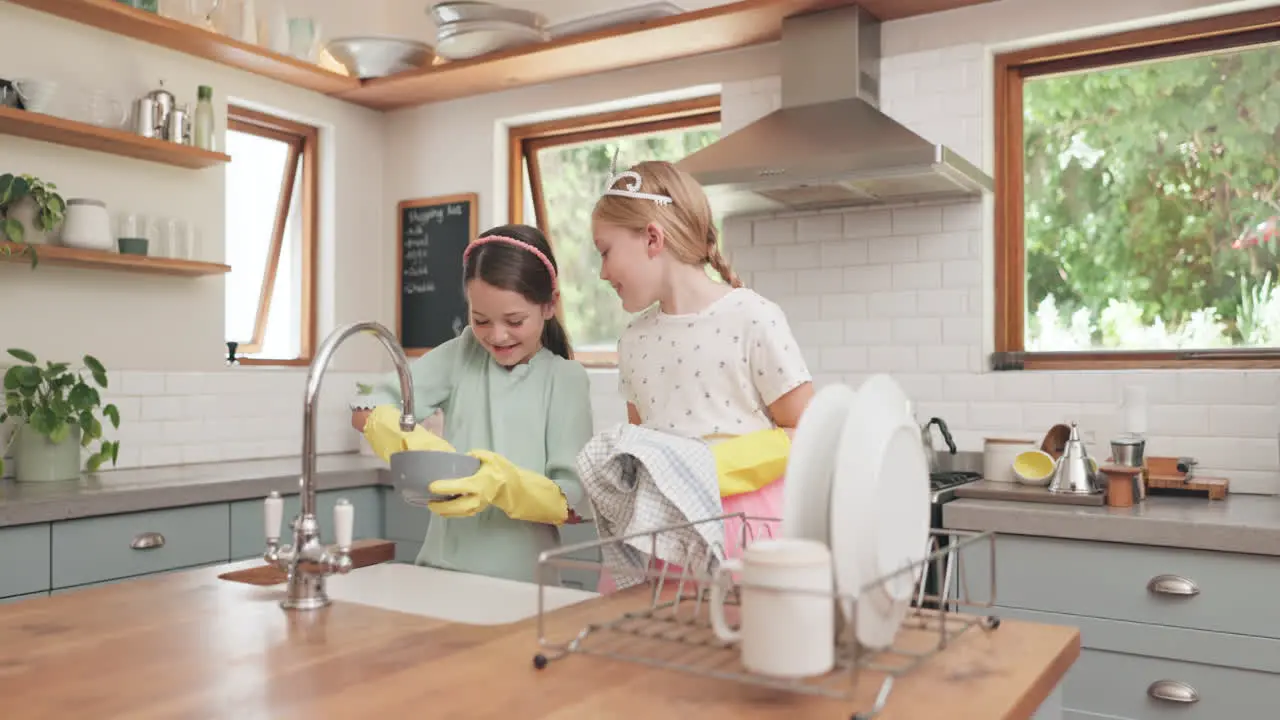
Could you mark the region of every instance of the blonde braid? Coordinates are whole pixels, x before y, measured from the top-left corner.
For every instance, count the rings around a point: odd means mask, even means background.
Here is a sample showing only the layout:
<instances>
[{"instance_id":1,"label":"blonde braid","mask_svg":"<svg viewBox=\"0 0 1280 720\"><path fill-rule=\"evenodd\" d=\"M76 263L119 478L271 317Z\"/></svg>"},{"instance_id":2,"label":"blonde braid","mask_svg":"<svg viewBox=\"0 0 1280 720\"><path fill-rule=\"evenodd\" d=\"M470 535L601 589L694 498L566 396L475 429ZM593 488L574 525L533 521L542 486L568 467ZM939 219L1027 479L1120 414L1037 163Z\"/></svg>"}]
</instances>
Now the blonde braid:
<instances>
[{"instance_id":1,"label":"blonde braid","mask_svg":"<svg viewBox=\"0 0 1280 720\"><path fill-rule=\"evenodd\" d=\"M707 261L718 274L733 288L740 288L744 286L740 278L731 268L728 261L720 251L716 230L714 225L709 228L708 235L708 248Z\"/></svg>"}]
</instances>

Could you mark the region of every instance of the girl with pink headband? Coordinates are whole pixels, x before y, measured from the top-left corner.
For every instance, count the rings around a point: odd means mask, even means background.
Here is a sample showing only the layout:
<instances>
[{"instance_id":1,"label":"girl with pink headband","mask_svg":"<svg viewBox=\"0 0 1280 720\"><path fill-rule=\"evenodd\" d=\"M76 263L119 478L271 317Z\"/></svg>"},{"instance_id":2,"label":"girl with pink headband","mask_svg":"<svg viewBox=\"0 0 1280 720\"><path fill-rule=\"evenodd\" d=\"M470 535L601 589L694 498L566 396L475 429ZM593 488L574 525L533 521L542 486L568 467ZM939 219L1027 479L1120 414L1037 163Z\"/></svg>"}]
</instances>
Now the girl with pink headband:
<instances>
[{"instance_id":1,"label":"girl with pink headband","mask_svg":"<svg viewBox=\"0 0 1280 720\"><path fill-rule=\"evenodd\" d=\"M389 373L353 405L353 424L384 458L401 449L467 450L482 462L479 471L469 478L436 481L430 488L433 493L458 497L427 505L433 516L416 563L535 583L539 553L560 546L558 526L574 520L584 493L575 468L575 456L594 434L588 377L584 367L573 360L567 336L556 314L559 291L557 267L551 247L541 232L527 225L505 225L483 233L463 253L464 284L470 310L469 325L457 336L412 362L416 408L420 421L440 410L444 414L443 439L420 426L407 435L398 429L400 402L397 377Z\"/></svg>"}]
</instances>

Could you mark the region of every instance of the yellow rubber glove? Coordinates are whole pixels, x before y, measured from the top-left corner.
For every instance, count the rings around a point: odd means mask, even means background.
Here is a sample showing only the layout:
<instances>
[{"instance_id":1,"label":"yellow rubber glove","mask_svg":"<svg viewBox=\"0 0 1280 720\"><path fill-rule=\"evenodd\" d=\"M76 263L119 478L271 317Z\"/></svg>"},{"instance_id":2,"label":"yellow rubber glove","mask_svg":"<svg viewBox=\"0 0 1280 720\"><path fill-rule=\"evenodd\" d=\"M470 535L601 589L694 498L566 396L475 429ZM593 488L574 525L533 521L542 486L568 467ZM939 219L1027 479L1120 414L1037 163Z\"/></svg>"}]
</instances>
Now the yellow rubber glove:
<instances>
[{"instance_id":1,"label":"yellow rubber glove","mask_svg":"<svg viewBox=\"0 0 1280 720\"><path fill-rule=\"evenodd\" d=\"M502 456L483 450L474 450L468 454L481 460L481 468L473 475L466 478L438 480L428 485L432 494L462 496L452 500L430 503L427 508L444 517L467 517L477 514L491 505L500 508L512 519L556 525L564 525L569 515L567 500L558 485L546 477L518 467Z\"/></svg>"},{"instance_id":2,"label":"yellow rubber glove","mask_svg":"<svg viewBox=\"0 0 1280 720\"><path fill-rule=\"evenodd\" d=\"M790 439L782 428L774 428L769 430L757 431L726 440L711 447L716 462L721 498L753 492L777 480L785 474L790 448Z\"/></svg>"},{"instance_id":3,"label":"yellow rubber glove","mask_svg":"<svg viewBox=\"0 0 1280 720\"><path fill-rule=\"evenodd\" d=\"M453 452L454 448L448 442L419 425L415 425L412 432L404 432L400 426L401 410L393 405L380 405L372 411L365 425L363 433L375 453L385 461L389 461L390 455L407 450L420 450Z\"/></svg>"}]
</instances>

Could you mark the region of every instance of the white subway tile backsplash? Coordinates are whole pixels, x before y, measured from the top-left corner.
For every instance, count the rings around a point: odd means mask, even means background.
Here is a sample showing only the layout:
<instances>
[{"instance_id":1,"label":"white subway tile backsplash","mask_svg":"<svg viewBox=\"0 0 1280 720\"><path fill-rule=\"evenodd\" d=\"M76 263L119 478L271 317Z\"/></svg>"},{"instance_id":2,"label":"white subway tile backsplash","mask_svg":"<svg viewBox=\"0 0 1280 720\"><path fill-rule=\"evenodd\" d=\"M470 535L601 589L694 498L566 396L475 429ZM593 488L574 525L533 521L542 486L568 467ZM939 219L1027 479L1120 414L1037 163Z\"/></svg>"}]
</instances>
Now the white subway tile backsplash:
<instances>
[{"instance_id":1,"label":"white subway tile backsplash","mask_svg":"<svg viewBox=\"0 0 1280 720\"><path fill-rule=\"evenodd\" d=\"M775 266L780 269L796 269L819 268L823 267L822 259L821 246L816 244L805 244L787 248L776 254Z\"/></svg>"},{"instance_id":2,"label":"white subway tile backsplash","mask_svg":"<svg viewBox=\"0 0 1280 720\"><path fill-rule=\"evenodd\" d=\"M828 239L842 238L844 231L843 215L838 214L817 214L800 216L797 220L797 238L806 243Z\"/></svg>"},{"instance_id":3,"label":"white subway tile backsplash","mask_svg":"<svg viewBox=\"0 0 1280 720\"><path fill-rule=\"evenodd\" d=\"M970 238L970 233L966 231L953 231L934 234L925 234L918 237L918 255L921 260L941 261L966 259L971 257Z\"/></svg>"},{"instance_id":4,"label":"white subway tile backsplash","mask_svg":"<svg viewBox=\"0 0 1280 720\"><path fill-rule=\"evenodd\" d=\"M918 258L917 238L909 236L895 237L875 238L868 241L868 261L873 264L908 262L914 261Z\"/></svg>"},{"instance_id":5,"label":"white subway tile backsplash","mask_svg":"<svg viewBox=\"0 0 1280 720\"><path fill-rule=\"evenodd\" d=\"M908 207L893 209L892 214L892 230L894 235L913 235L929 233L937 233L942 231L942 207Z\"/></svg>"},{"instance_id":6,"label":"white subway tile backsplash","mask_svg":"<svg viewBox=\"0 0 1280 720\"><path fill-rule=\"evenodd\" d=\"M862 265L868 262L868 243L864 240L843 240L845 241L825 242L820 245L820 256L823 267L829 267L840 268L853 265Z\"/></svg>"},{"instance_id":7,"label":"white subway tile backsplash","mask_svg":"<svg viewBox=\"0 0 1280 720\"><path fill-rule=\"evenodd\" d=\"M916 262L914 263L900 263L892 266L892 280L893 288L899 290L931 290L940 288L942 281L942 264L935 262Z\"/></svg>"},{"instance_id":8,"label":"white subway tile backsplash","mask_svg":"<svg viewBox=\"0 0 1280 720\"><path fill-rule=\"evenodd\" d=\"M942 286L949 288L971 288L980 286L982 279L982 266L980 260L961 260L949 262L943 265Z\"/></svg>"},{"instance_id":9,"label":"white subway tile backsplash","mask_svg":"<svg viewBox=\"0 0 1280 720\"><path fill-rule=\"evenodd\" d=\"M868 315L868 301L867 296L855 293L826 294L820 298L821 308L821 318L826 319L842 319L863 318Z\"/></svg>"},{"instance_id":10,"label":"white subway tile backsplash","mask_svg":"<svg viewBox=\"0 0 1280 720\"><path fill-rule=\"evenodd\" d=\"M779 218L757 222L753 228L752 237L753 245L758 246L788 245L795 243L797 239L796 230L796 221L792 218Z\"/></svg>"},{"instance_id":11,"label":"white subway tile backsplash","mask_svg":"<svg viewBox=\"0 0 1280 720\"><path fill-rule=\"evenodd\" d=\"M872 211L854 211L845 214L843 225L845 237L862 239L886 236L892 234L892 212L887 210L876 210Z\"/></svg>"},{"instance_id":12,"label":"white subway tile backsplash","mask_svg":"<svg viewBox=\"0 0 1280 720\"><path fill-rule=\"evenodd\" d=\"M885 291L893 289L893 281L891 272L883 265L865 266L844 267L843 272L843 290L864 293L879 291Z\"/></svg>"},{"instance_id":13,"label":"white subway tile backsplash","mask_svg":"<svg viewBox=\"0 0 1280 720\"><path fill-rule=\"evenodd\" d=\"M808 270L798 270L797 275L797 284L799 288L804 288L806 292L831 293L840 293L844 288L844 273L840 267Z\"/></svg>"},{"instance_id":14,"label":"white subway tile backsplash","mask_svg":"<svg viewBox=\"0 0 1280 720\"><path fill-rule=\"evenodd\" d=\"M941 343L943 334L942 321L936 318L899 318L892 321L892 341L897 344L936 345Z\"/></svg>"}]
</instances>

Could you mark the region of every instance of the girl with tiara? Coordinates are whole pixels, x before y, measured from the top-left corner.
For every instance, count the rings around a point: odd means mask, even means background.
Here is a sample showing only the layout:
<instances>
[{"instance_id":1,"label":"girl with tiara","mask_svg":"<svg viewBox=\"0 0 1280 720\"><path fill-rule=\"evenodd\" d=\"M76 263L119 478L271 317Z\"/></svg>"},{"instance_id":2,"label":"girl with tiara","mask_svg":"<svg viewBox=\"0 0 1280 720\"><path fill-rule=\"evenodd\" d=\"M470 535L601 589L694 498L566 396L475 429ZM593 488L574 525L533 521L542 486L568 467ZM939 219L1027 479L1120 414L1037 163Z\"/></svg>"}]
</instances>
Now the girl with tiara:
<instances>
[{"instance_id":1,"label":"girl with tiara","mask_svg":"<svg viewBox=\"0 0 1280 720\"><path fill-rule=\"evenodd\" d=\"M460 496L455 499L427 504L434 514L416 563L534 583L540 552L560 546L558 526L578 519L572 509L582 500L583 492L573 461L592 434L593 425L587 372L572 358L566 334L555 314L558 297L558 270L551 248L541 232L526 225L506 225L487 231L464 250L463 271L471 323L458 335L412 362L416 412L420 423L439 409L444 413L443 439L418 426L408 435L399 429L399 385L395 374L385 375L354 402L352 422L382 458L404 449L449 450L465 448L482 461L478 473L468 478L435 481L428 489L435 494Z\"/></svg>"},{"instance_id":2,"label":"girl with tiara","mask_svg":"<svg viewBox=\"0 0 1280 720\"><path fill-rule=\"evenodd\" d=\"M614 177L592 212L593 238L602 261L600 277L612 285L627 312L637 313L618 341L620 385L631 424L710 442L717 462L724 512L760 517L781 517L783 479L791 434L813 395L811 376L783 312L776 304L744 286L721 253L710 203L694 179L668 162L647 160ZM727 555L740 553L741 526L732 521L725 523ZM714 281L705 270L710 266L724 282ZM763 528L751 528L758 537Z\"/></svg>"}]
</instances>

